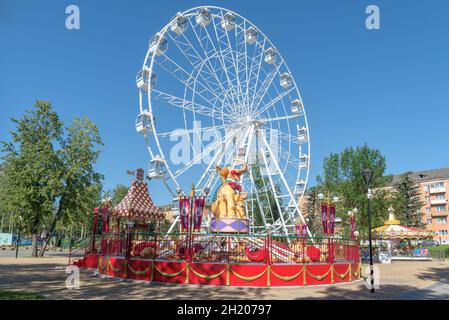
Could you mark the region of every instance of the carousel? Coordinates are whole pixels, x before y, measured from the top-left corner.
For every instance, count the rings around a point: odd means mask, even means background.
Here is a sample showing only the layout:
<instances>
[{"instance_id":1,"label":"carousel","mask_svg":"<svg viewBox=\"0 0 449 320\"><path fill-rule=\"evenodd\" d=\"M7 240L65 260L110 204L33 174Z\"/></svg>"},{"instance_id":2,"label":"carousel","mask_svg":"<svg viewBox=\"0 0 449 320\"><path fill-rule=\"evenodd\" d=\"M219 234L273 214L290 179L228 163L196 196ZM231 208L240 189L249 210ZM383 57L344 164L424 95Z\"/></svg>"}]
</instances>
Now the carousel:
<instances>
[{"instance_id":1,"label":"carousel","mask_svg":"<svg viewBox=\"0 0 449 320\"><path fill-rule=\"evenodd\" d=\"M240 286L297 286L342 283L360 279L360 248L354 232L348 240L334 235L335 205L322 203L323 237L314 237L300 208L305 195L310 166L310 142L308 122L300 93L292 73L278 49L255 24L235 12L217 6L195 7L178 13L150 39L144 61L136 79L139 96L139 113L135 122L136 131L144 137L149 157L147 176L139 169L128 194L122 202L113 208L107 201L101 208L95 209L92 236L72 247L70 262L82 267L97 268L102 275L154 282ZM162 212L152 201L145 178L149 180L152 188L165 191L165 201L172 203L173 222L167 222Z\"/></svg>"},{"instance_id":2,"label":"carousel","mask_svg":"<svg viewBox=\"0 0 449 320\"><path fill-rule=\"evenodd\" d=\"M296 234L289 236L272 234L268 224L264 233L251 234L248 229L248 220L246 216L244 194L228 182L223 181L218 198L211 204L211 211L206 210L206 193L197 195L193 185L188 196L179 191L180 225L178 232L161 232L161 224L165 218L164 214L153 202L148 191L148 186L143 177L143 169L138 169L127 195L118 205L112 207L108 200L101 207L94 209L92 234L83 246L75 246L71 249L69 263L85 268L95 268L103 276L157 282L210 285L245 286L299 286L333 284L360 280L360 266L359 245L357 241L334 236L335 206L326 203L321 206L325 237L308 237L307 226L298 221L295 227ZM213 215L208 228L202 228L202 218ZM228 198L231 202L225 205L219 205L225 200L224 192L232 193ZM239 174L245 174L244 164Z\"/></svg>"},{"instance_id":3,"label":"carousel","mask_svg":"<svg viewBox=\"0 0 449 320\"><path fill-rule=\"evenodd\" d=\"M373 229L373 239L381 241L389 241L391 244L391 260L425 260L430 259L428 256L428 250L424 248L419 248L419 242L425 240L433 239L434 235L432 231L401 225L399 220L397 220L394 213L394 210L391 206L388 210L389 214L388 220L385 221L383 226Z\"/></svg>"}]
</instances>

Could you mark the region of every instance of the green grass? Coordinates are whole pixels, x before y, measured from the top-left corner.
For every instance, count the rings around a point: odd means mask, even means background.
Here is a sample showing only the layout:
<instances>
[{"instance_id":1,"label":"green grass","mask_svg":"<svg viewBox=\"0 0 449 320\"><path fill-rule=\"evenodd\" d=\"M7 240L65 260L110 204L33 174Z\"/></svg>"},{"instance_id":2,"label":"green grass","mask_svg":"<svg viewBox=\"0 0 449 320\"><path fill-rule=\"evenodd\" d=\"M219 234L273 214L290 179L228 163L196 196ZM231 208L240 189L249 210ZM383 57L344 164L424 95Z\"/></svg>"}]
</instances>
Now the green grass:
<instances>
[{"instance_id":1,"label":"green grass","mask_svg":"<svg viewBox=\"0 0 449 320\"><path fill-rule=\"evenodd\" d=\"M0 300L45 300L45 299L42 295L20 291L6 291L0 290Z\"/></svg>"}]
</instances>

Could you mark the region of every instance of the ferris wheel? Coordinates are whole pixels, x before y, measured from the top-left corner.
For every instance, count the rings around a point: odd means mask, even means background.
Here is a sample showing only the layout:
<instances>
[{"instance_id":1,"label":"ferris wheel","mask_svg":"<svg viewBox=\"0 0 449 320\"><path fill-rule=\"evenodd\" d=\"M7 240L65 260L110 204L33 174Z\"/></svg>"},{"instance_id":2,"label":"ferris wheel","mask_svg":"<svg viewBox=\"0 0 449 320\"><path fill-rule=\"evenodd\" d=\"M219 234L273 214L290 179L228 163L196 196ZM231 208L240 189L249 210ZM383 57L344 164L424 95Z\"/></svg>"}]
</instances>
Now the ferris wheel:
<instances>
[{"instance_id":1,"label":"ferris wheel","mask_svg":"<svg viewBox=\"0 0 449 320\"><path fill-rule=\"evenodd\" d=\"M242 190L247 193L246 210L253 232L263 229L266 224L271 224L272 232L280 234L291 234L296 219L304 220L299 204L305 192L310 166L310 143L308 123L299 90L291 72L278 50L262 31L250 21L235 12L215 6L193 8L177 14L158 32L151 38L142 68L138 73L136 80L139 91L139 114L136 120L136 130L145 137L150 158L148 176L150 180L161 181L174 198L173 203L177 203L176 191L194 182L199 192L207 187L211 190L208 201L212 199L221 182L214 165L237 166L244 160L250 169L243 177L241 183ZM171 231L179 219L179 215L172 226Z\"/></svg>"}]
</instances>

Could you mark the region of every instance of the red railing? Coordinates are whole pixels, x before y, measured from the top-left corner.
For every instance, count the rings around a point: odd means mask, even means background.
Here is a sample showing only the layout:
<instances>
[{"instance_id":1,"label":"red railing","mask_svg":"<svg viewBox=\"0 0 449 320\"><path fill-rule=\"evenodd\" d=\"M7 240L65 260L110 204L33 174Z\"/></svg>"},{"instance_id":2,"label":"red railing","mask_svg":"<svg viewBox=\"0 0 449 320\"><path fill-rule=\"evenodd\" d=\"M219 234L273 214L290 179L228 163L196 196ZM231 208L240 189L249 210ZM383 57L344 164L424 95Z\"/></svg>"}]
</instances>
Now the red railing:
<instances>
[{"instance_id":1,"label":"red railing","mask_svg":"<svg viewBox=\"0 0 449 320\"><path fill-rule=\"evenodd\" d=\"M358 262L360 257L360 247L358 242L346 239L336 238L305 238L278 236L258 235L201 234L197 233L190 234L130 233L108 233L99 240L101 244L99 253L106 255L136 257L143 259L168 260L198 262L245 263L269 264L286 263L312 263L316 264Z\"/></svg>"}]
</instances>

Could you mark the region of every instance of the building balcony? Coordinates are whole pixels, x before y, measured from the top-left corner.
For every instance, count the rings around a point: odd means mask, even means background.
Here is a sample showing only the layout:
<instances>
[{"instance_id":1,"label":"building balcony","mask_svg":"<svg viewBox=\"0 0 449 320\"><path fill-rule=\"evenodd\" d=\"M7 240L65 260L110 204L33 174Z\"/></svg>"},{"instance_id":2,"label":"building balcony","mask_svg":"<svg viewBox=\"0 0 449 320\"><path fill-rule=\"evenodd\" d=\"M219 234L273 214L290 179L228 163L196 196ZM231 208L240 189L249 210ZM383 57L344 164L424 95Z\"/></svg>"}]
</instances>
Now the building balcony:
<instances>
[{"instance_id":1,"label":"building balcony","mask_svg":"<svg viewBox=\"0 0 449 320\"><path fill-rule=\"evenodd\" d=\"M432 212L431 214L432 218L435 217L439 217L448 216L448 212Z\"/></svg>"},{"instance_id":2,"label":"building balcony","mask_svg":"<svg viewBox=\"0 0 449 320\"><path fill-rule=\"evenodd\" d=\"M446 188L444 187L440 187L438 188L430 188L429 190L430 194L443 193L447 192L446 191Z\"/></svg>"},{"instance_id":3,"label":"building balcony","mask_svg":"<svg viewBox=\"0 0 449 320\"><path fill-rule=\"evenodd\" d=\"M433 199L435 200L431 200L430 203L432 205L445 205L447 204L447 200L445 199Z\"/></svg>"}]
</instances>

